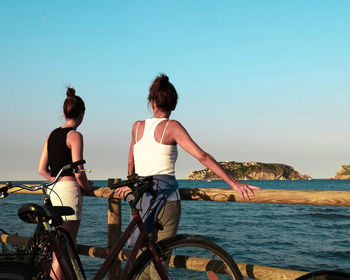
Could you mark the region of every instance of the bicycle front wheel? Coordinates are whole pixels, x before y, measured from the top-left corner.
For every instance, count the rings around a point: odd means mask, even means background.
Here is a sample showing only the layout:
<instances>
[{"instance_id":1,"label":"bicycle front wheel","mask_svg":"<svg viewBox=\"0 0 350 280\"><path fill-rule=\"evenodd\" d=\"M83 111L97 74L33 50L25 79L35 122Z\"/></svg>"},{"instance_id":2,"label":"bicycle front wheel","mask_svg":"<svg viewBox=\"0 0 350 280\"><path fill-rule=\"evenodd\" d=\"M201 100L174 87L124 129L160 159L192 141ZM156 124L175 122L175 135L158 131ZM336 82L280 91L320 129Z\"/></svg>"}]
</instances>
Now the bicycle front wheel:
<instances>
[{"instance_id":1,"label":"bicycle front wheel","mask_svg":"<svg viewBox=\"0 0 350 280\"><path fill-rule=\"evenodd\" d=\"M168 272L168 276L170 280L179 279L209 279L213 280L222 279L231 279L240 280L243 278L236 264L230 255L223 249L219 246L203 238L180 235L175 236L175 237L161 241L156 245L159 245L159 251L160 257L164 260L163 264ZM141 254L136 261L129 275L129 279L135 280L148 279L160 279L152 263L152 253L148 250Z\"/></svg>"},{"instance_id":2,"label":"bicycle front wheel","mask_svg":"<svg viewBox=\"0 0 350 280\"><path fill-rule=\"evenodd\" d=\"M33 266L27 263L18 262L14 261L4 261L0 262L0 279L15 280L25 280L40 279L39 273L36 270Z\"/></svg>"}]
</instances>

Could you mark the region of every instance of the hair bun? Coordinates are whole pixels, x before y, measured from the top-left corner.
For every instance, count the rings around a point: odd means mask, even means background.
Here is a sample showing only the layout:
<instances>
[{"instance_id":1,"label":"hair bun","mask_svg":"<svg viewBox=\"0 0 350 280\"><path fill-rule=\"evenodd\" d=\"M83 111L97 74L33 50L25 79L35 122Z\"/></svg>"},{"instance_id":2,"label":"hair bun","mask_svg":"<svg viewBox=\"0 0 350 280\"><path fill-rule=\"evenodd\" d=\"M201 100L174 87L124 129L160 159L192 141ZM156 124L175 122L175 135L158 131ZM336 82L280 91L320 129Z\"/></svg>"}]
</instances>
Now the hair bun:
<instances>
[{"instance_id":1,"label":"hair bun","mask_svg":"<svg viewBox=\"0 0 350 280\"><path fill-rule=\"evenodd\" d=\"M164 74L160 74L159 76L160 82L161 82L164 83L162 82L168 83L169 81L169 80L168 76Z\"/></svg>"},{"instance_id":2,"label":"hair bun","mask_svg":"<svg viewBox=\"0 0 350 280\"><path fill-rule=\"evenodd\" d=\"M66 94L68 98L69 97L74 97L75 95L75 89L73 88L68 87L67 90Z\"/></svg>"}]
</instances>

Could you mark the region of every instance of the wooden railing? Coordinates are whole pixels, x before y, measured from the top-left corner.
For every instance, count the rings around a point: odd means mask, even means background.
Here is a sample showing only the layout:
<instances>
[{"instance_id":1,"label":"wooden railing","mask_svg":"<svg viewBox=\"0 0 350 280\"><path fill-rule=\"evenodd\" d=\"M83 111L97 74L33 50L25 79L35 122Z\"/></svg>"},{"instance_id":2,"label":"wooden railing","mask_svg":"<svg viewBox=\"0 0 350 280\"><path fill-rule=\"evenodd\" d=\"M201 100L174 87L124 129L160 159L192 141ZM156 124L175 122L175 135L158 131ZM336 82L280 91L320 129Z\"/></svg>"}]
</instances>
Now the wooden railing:
<instances>
[{"instance_id":1,"label":"wooden railing","mask_svg":"<svg viewBox=\"0 0 350 280\"><path fill-rule=\"evenodd\" d=\"M248 201L243 201L236 192L231 189L223 188L193 188L189 189L180 189L181 200L225 201L236 202L259 203L298 204L317 205L340 206L350 206L350 191L329 191L307 190L285 190L265 189L256 191L254 196ZM85 193L82 195L89 196L100 197L108 199L108 248L104 248L88 245L78 244L79 254L92 257L105 258L108 253L108 249L112 247L121 234L121 206L120 199L107 187L95 187L92 193ZM244 277L260 280L267 280L271 279L278 280L292 280L307 273L304 271L299 271L241 263L237 263ZM17 245L26 244L28 238L1 234L1 242ZM113 279L114 275L118 275L120 267L117 263L109 273L109 279ZM119 256L119 261L127 259L129 251L123 251ZM11 189L11 192L26 193L34 193L28 191ZM109 179L107 184L112 184L116 179ZM36 193L42 193L38 191Z\"/></svg>"}]
</instances>

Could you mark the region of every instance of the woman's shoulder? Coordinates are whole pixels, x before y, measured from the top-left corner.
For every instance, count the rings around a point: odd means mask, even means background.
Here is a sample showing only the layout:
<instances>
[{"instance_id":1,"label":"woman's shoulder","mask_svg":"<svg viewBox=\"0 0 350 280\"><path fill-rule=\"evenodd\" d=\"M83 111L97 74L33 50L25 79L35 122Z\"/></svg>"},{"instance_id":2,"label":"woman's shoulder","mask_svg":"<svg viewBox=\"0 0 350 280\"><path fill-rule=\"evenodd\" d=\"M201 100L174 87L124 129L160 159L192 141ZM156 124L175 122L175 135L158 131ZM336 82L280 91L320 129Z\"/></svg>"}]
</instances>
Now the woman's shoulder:
<instances>
[{"instance_id":1,"label":"woman's shoulder","mask_svg":"<svg viewBox=\"0 0 350 280\"><path fill-rule=\"evenodd\" d=\"M136 120L133 124L133 125L137 125L139 123L145 122L145 120Z\"/></svg>"},{"instance_id":2,"label":"woman's shoulder","mask_svg":"<svg viewBox=\"0 0 350 280\"><path fill-rule=\"evenodd\" d=\"M56 134L54 133L63 134L71 132L69 131L74 131L76 130L72 127L60 127L62 126L58 127L52 130L50 134Z\"/></svg>"},{"instance_id":3,"label":"woman's shoulder","mask_svg":"<svg viewBox=\"0 0 350 280\"><path fill-rule=\"evenodd\" d=\"M144 125L145 124L145 120L138 120L134 122L132 128L134 129L140 126L140 125Z\"/></svg>"},{"instance_id":4,"label":"woman's shoulder","mask_svg":"<svg viewBox=\"0 0 350 280\"><path fill-rule=\"evenodd\" d=\"M181 123L177 120L173 119L170 119L169 122L168 126L172 127L177 128L183 127Z\"/></svg>"},{"instance_id":5,"label":"woman's shoulder","mask_svg":"<svg viewBox=\"0 0 350 280\"><path fill-rule=\"evenodd\" d=\"M68 131L61 127L56 127L58 128L53 129L50 133L48 137L50 139L58 137L65 137L66 135L69 131L68 129Z\"/></svg>"},{"instance_id":6,"label":"woman's shoulder","mask_svg":"<svg viewBox=\"0 0 350 280\"><path fill-rule=\"evenodd\" d=\"M73 141L77 140L81 140L83 139L83 135L79 132L73 129L74 130L70 130L67 135L67 139Z\"/></svg>"},{"instance_id":7,"label":"woman's shoulder","mask_svg":"<svg viewBox=\"0 0 350 280\"><path fill-rule=\"evenodd\" d=\"M169 122L168 129L175 138L180 135L188 134L188 133L186 129L179 121L176 120L172 120Z\"/></svg>"},{"instance_id":8,"label":"woman's shoulder","mask_svg":"<svg viewBox=\"0 0 350 280\"><path fill-rule=\"evenodd\" d=\"M56 127L58 128L53 129L50 134L51 135L56 133L62 129L61 127Z\"/></svg>"}]
</instances>

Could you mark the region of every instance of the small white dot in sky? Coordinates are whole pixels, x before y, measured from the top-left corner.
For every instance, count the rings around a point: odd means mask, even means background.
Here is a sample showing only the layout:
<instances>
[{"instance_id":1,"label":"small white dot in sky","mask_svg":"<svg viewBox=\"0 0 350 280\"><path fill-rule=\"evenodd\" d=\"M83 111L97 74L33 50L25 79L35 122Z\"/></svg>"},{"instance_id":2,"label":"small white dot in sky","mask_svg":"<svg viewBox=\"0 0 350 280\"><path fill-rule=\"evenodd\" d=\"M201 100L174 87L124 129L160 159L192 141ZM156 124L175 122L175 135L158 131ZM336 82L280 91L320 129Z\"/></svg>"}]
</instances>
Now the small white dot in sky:
<instances>
[{"instance_id":1,"label":"small white dot in sky","mask_svg":"<svg viewBox=\"0 0 350 280\"><path fill-rule=\"evenodd\" d=\"M47 18L47 16L44 12L44 14L42 14L42 18L45 19Z\"/></svg>"}]
</instances>

